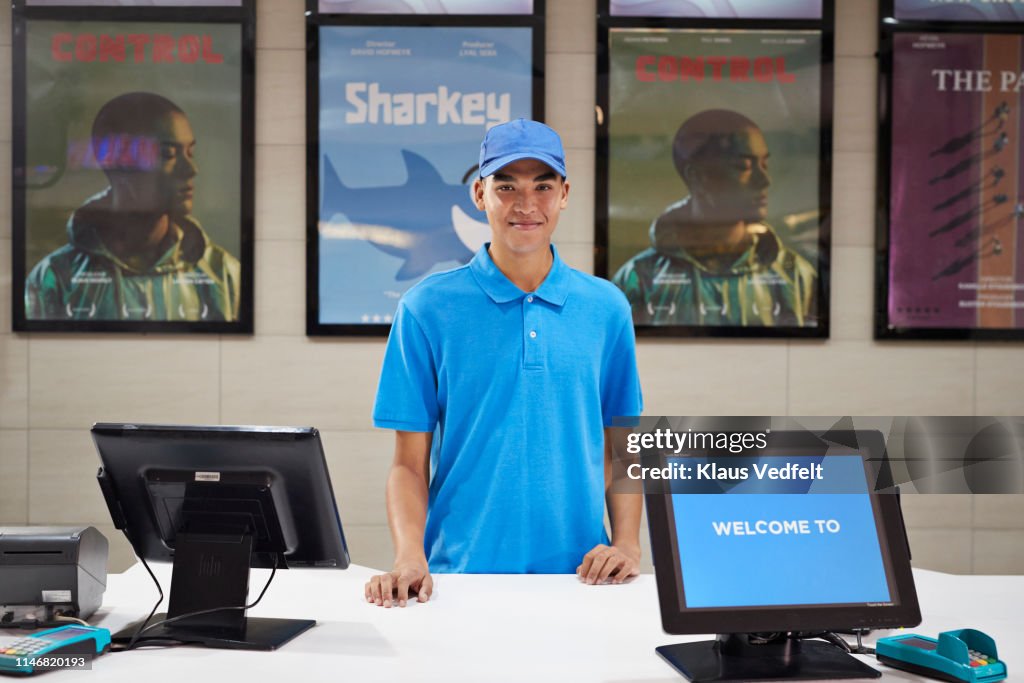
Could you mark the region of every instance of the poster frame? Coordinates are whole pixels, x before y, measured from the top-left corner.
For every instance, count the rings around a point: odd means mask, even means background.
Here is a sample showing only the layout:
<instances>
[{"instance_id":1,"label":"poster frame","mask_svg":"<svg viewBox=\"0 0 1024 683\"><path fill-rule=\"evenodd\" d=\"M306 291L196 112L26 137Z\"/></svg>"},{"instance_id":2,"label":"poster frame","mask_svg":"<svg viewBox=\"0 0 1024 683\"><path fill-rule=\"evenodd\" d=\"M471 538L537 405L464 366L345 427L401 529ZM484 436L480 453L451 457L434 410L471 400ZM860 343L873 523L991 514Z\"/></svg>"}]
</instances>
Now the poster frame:
<instances>
[{"instance_id":1,"label":"poster frame","mask_svg":"<svg viewBox=\"0 0 1024 683\"><path fill-rule=\"evenodd\" d=\"M830 267L831 263L834 43L835 0L823 0L821 19L749 19L634 17L611 17L609 0L598 0L597 101L595 184L595 275L610 280L610 194L609 190L610 110L610 34L612 29L626 28L747 31L790 30L815 30L821 32L819 184L818 208L821 216L818 235L817 325L813 327L781 326L633 325L637 336L652 337L739 338L828 338L830 330Z\"/></svg>"},{"instance_id":2,"label":"poster frame","mask_svg":"<svg viewBox=\"0 0 1024 683\"><path fill-rule=\"evenodd\" d=\"M915 21L909 20L895 21L895 0L881 0L879 16L878 148L876 172L877 215L875 241L875 273L874 336L875 340L942 341L1024 341L1024 328L900 327L889 325L890 230L891 192L893 150L893 78L895 63L895 35L903 33L1005 35L1019 35L1024 32L1024 22L963 22L940 20Z\"/></svg>"},{"instance_id":3,"label":"poster frame","mask_svg":"<svg viewBox=\"0 0 1024 683\"><path fill-rule=\"evenodd\" d=\"M13 0L12 9L12 292L12 329L17 332L79 332L253 334L254 312L255 120L256 0L241 0L240 6L163 6L26 6L25 0ZM25 175L27 137L26 133L28 72L27 51L27 28L30 21L65 21L224 24L238 24L241 28L240 113L240 162L239 261L241 265L241 288L238 320L232 321L200 322L193 321L27 320L24 300L25 280L28 274L26 259L26 189L21 182Z\"/></svg>"},{"instance_id":4,"label":"poster frame","mask_svg":"<svg viewBox=\"0 0 1024 683\"><path fill-rule=\"evenodd\" d=\"M533 13L529 15L441 15L419 14L395 15L369 14L319 14L317 0L306 0L306 228L306 335L314 336L384 337L390 333L391 323L324 323L320 321L319 283L320 279L319 256L320 168L320 110L319 29L323 26L384 27L508 28L531 28L532 68L531 110L534 120L544 121L545 25L544 21L546 0L534 0Z\"/></svg>"}]
</instances>

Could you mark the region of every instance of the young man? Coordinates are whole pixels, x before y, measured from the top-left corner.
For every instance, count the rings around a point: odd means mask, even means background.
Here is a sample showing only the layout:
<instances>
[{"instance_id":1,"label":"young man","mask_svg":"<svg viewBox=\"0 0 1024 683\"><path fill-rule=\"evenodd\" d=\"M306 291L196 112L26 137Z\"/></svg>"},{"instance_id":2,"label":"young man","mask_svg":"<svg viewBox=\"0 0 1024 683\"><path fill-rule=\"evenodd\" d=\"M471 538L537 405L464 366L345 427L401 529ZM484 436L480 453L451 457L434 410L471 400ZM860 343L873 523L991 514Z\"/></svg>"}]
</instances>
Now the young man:
<instances>
[{"instance_id":1,"label":"young man","mask_svg":"<svg viewBox=\"0 0 1024 683\"><path fill-rule=\"evenodd\" d=\"M480 176L472 187L475 204L487 214L493 237L466 266L426 278L401 299L388 343L374 413L375 426L396 430L396 453L387 484L387 508L396 555L393 571L374 577L365 587L366 600L385 607L404 606L411 595L425 602L432 592L431 572L518 573L577 573L586 583L620 582L638 572L641 496L606 493L606 472L610 471L610 439L605 434L616 416L638 416L642 410L630 308L622 294L609 282L574 271L562 262L550 240L569 195L562 144L556 132L540 123L520 119L490 129L481 145ZM606 496L612 528L610 541L603 526Z\"/></svg>"},{"instance_id":2,"label":"young man","mask_svg":"<svg viewBox=\"0 0 1024 683\"><path fill-rule=\"evenodd\" d=\"M90 198L73 212L67 224L68 243L42 259L27 276L25 291L26 318L32 320L65 319L191 321L234 321L239 315L241 272L239 261L209 238L192 213L196 178L195 137L186 114L174 103L155 93L133 92L114 97L101 108L92 125L92 144L96 160L108 178L109 188Z\"/></svg>"},{"instance_id":3,"label":"young man","mask_svg":"<svg viewBox=\"0 0 1024 683\"><path fill-rule=\"evenodd\" d=\"M761 129L749 118L730 110L709 110L693 116L680 126L671 151L677 172L689 190L689 196L669 206L650 226L651 247L630 259L612 279L624 291L632 305L635 323L651 325L814 326L817 316L815 267L784 244L765 220L768 213L768 190L772 182L768 172L768 147Z\"/></svg>"}]
</instances>

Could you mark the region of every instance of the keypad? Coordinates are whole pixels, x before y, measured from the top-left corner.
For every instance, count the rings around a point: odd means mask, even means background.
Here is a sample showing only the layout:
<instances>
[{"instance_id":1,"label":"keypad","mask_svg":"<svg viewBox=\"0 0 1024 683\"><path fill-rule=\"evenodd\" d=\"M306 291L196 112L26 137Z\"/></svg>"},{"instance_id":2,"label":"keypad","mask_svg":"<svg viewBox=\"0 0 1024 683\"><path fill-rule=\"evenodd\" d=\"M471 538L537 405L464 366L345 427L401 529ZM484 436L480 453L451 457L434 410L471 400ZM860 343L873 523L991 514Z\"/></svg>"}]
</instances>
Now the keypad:
<instances>
[{"instance_id":1,"label":"keypad","mask_svg":"<svg viewBox=\"0 0 1024 683\"><path fill-rule=\"evenodd\" d=\"M975 650L969 650L969 662L970 666L975 668L992 664L995 664L998 660L994 657L985 654Z\"/></svg>"}]
</instances>

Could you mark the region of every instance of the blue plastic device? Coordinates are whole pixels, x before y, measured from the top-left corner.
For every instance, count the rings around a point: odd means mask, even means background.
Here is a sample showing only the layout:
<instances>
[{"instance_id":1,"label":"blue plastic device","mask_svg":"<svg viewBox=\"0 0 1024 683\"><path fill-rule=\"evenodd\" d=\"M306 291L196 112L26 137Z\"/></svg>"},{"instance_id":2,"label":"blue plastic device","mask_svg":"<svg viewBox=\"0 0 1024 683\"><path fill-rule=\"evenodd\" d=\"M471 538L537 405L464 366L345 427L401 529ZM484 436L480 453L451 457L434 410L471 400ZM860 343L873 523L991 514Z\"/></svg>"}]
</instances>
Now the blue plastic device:
<instances>
[{"instance_id":1,"label":"blue plastic device","mask_svg":"<svg viewBox=\"0 0 1024 683\"><path fill-rule=\"evenodd\" d=\"M983 632L973 629L960 629L939 634L938 640L914 634L906 634L881 638L876 642L876 655L879 661L889 666L913 672L924 676L957 683L990 683L1007 678L1007 668L1005 663L999 659L995 641Z\"/></svg>"},{"instance_id":2,"label":"blue plastic device","mask_svg":"<svg viewBox=\"0 0 1024 683\"><path fill-rule=\"evenodd\" d=\"M79 625L67 625L19 637L0 637L0 674L18 674L27 675L54 669L78 667L107 651L111 643L110 633L108 629Z\"/></svg>"}]
</instances>

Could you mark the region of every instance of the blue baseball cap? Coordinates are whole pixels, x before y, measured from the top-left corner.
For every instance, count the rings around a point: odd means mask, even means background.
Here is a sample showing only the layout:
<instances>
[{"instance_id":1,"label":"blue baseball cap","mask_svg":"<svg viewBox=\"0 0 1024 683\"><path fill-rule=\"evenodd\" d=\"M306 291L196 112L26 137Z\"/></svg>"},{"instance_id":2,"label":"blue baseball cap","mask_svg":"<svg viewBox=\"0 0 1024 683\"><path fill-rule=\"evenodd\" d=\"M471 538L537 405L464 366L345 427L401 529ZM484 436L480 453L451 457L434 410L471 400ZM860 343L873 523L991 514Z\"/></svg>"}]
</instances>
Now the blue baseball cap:
<instances>
[{"instance_id":1,"label":"blue baseball cap","mask_svg":"<svg viewBox=\"0 0 1024 683\"><path fill-rule=\"evenodd\" d=\"M561 140L557 132L545 125L535 121L520 118L492 127L486 134L480 148L479 171L481 179L492 175L508 164L521 159L536 159L546 164L564 178L567 176L565 165L565 156Z\"/></svg>"}]
</instances>

